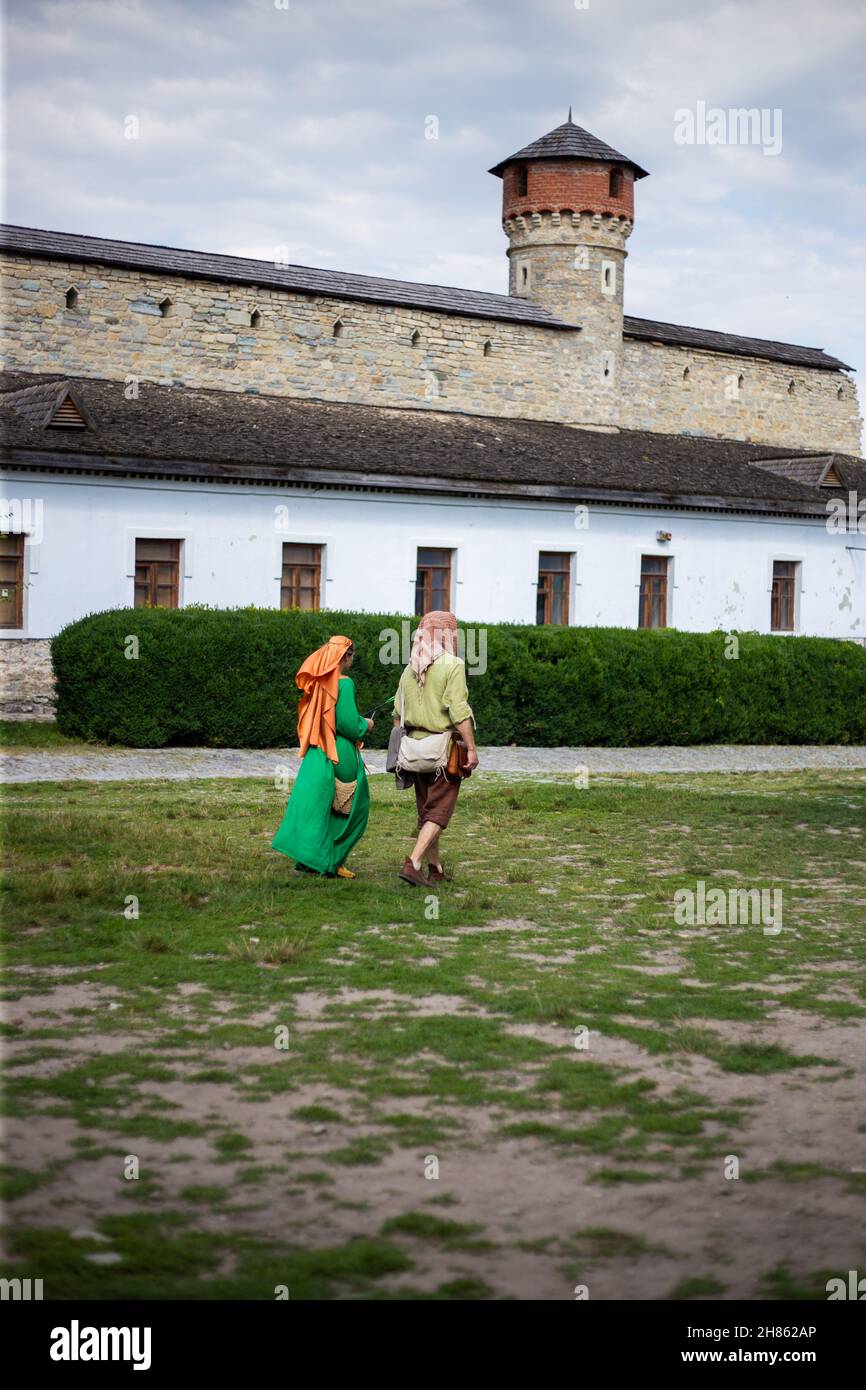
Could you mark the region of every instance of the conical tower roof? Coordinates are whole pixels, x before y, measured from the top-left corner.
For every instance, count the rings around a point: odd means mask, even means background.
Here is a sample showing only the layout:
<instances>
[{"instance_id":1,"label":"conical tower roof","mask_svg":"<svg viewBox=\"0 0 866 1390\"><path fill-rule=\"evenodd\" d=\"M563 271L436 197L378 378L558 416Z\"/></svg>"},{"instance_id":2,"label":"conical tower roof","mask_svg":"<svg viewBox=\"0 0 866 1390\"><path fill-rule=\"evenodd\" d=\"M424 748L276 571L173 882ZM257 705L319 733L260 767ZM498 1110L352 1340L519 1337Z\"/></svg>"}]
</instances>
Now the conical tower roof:
<instances>
[{"instance_id":1,"label":"conical tower roof","mask_svg":"<svg viewBox=\"0 0 866 1390\"><path fill-rule=\"evenodd\" d=\"M632 167L636 179L647 176L647 172L632 160L573 122L570 109L568 121L496 164L489 172L500 177L508 163L570 157L623 164Z\"/></svg>"}]
</instances>

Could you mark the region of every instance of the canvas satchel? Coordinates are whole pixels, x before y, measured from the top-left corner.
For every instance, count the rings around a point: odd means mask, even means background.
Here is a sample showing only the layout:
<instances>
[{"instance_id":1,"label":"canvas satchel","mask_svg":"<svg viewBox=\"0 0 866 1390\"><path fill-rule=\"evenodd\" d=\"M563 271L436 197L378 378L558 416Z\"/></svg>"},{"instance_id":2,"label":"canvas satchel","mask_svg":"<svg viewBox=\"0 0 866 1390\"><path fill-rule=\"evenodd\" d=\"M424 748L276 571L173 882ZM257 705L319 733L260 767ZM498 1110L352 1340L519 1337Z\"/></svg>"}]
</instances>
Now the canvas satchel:
<instances>
[{"instance_id":1,"label":"canvas satchel","mask_svg":"<svg viewBox=\"0 0 866 1390\"><path fill-rule=\"evenodd\" d=\"M401 734L397 751L396 771L398 775L424 774L444 770L448 761L452 736L450 731L430 734L420 739L413 738L405 731L404 696L401 686L401 724L393 732Z\"/></svg>"},{"instance_id":2,"label":"canvas satchel","mask_svg":"<svg viewBox=\"0 0 866 1390\"><path fill-rule=\"evenodd\" d=\"M452 736L449 730L441 733L434 733L418 739L405 734L401 741L399 755L399 769L406 773L428 773L444 770L447 764Z\"/></svg>"}]
</instances>

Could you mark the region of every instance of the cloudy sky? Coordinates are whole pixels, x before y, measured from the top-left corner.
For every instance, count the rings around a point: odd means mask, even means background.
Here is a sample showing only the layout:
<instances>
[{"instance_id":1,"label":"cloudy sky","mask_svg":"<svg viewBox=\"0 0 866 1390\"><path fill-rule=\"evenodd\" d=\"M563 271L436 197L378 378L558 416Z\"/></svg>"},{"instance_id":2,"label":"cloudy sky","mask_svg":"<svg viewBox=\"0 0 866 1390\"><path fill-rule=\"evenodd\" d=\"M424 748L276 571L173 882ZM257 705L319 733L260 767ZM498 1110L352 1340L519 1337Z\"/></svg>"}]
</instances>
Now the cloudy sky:
<instances>
[{"instance_id":1,"label":"cloudy sky","mask_svg":"<svg viewBox=\"0 0 866 1390\"><path fill-rule=\"evenodd\" d=\"M576 121L651 171L637 187L636 221L626 273L627 313L819 346L863 371L866 366L865 131L866 7L862 0L470 0L6 0L6 220L25 225L268 258L281 246L299 263L506 292L505 240L499 224L501 184L485 172L493 163L562 122L571 103ZM697 114L701 103L709 113L754 107L767 112L764 144L739 142L711 116L726 143L680 143L685 111Z\"/></svg>"}]
</instances>

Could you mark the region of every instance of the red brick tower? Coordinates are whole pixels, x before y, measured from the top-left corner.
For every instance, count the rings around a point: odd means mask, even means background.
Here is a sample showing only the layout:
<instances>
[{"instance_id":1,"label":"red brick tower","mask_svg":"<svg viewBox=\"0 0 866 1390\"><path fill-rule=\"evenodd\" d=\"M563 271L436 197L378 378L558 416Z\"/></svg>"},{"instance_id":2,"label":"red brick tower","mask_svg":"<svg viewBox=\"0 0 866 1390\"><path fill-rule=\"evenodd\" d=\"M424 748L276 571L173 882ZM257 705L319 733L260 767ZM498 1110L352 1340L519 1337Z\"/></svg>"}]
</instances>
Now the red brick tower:
<instances>
[{"instance_id":1,"label":"red brick tower","mask_svg":"<svg viewBox=\"0 0 866 1390\"><path fill-rule=\"evenodd\" d=\"M581 328L578 350L588 384L594 378L611 393L617 383L621 358L625 245L633 226L634 182L647 174L640 166L574 123L569 109L568 121L494 166L489 172L503 179L503 226L509 241L509 294L530 299L560 319Z\"/></svg>"}]
</instances>

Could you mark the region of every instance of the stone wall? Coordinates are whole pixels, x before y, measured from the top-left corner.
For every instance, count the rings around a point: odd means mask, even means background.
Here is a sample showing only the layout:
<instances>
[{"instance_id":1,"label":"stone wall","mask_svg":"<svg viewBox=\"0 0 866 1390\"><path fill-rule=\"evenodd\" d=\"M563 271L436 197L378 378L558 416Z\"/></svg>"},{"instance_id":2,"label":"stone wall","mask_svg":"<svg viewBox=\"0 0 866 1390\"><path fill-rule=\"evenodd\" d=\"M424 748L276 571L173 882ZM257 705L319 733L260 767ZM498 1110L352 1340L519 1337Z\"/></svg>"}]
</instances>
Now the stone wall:
<instances>
[{"instance_id":1,"label":"stone wall","mask_svg":"<svg viewBox=\"0 0 866 1390\"><path fill-rule=\"evenodd\" d=\"M51 659L49 640L16 638L0 641L0 719L54 719L54 688L55 682Z\"/></svg>"},{"instance_id":2,"label":"stone wall","mask_svg":"<svg viewBox=\"0 0 866 1390\"><path fill-rule=\"evenodd\" d=\"M426 311L105 267L34 259L6 265L4 351L8 368L120 379L135 376L159 383L373 404L568 421L584 417L590 408L578 389L579 333ZM73 284L79 292L77 308L66 310L64 294ZM165 318L158 307L168 296L173 302ZM249 322L253 310L262 316L254 329Z\"/></svg>"},{"instance_id":3,"label":"stone wall","mask_svg":"<svg viewBox=\"0 0 866 1390\"><path fill-rule=\"evenodd\" d=\"M5 257L3 283L5 313L2 346L8 369L121 379L132 377L169 384L414 408L430 408L590 425L601 423L666 432L687 430L767 443L859 453L859 415L853 384L840 374L624 341L613 386L599 371L597 334L558 330L179 277L34 258ZM733 371L745 375L744 390L729 400L724 385ZM79 292L77 308L65 308L65 292L73 284ZM167 297L172 303L165 317L158 307ZM688 387L682 381L684 365L691 365ZM253 310L262 315L257 327L249 322ZM592 256L589 274L600 273Z\"/></svg>"},{"instance_id":4,"label":"stone wall","mask_svg":"<svg viewBox=\"0 0 866 1390\"><path fill-rule=\"evenodd\" d=\"M855 384L841 373L791 366L777 362L624 339L620 424L623 428L704 435L794 447L829 449L859 455L861 422Z\"/></svg>"}]
</instances>

